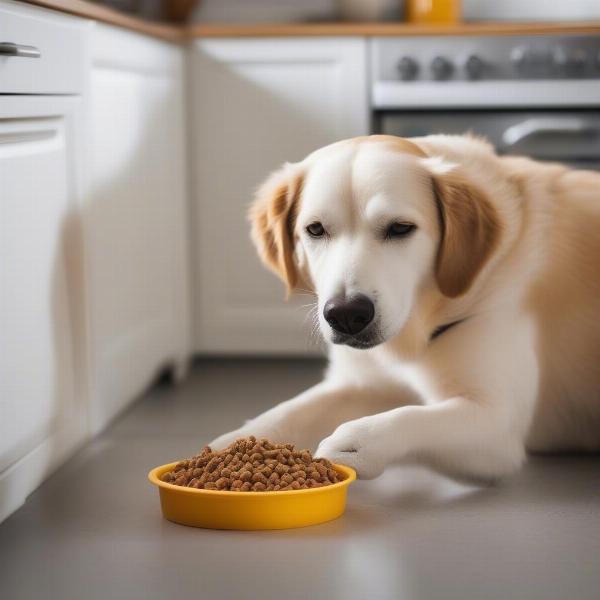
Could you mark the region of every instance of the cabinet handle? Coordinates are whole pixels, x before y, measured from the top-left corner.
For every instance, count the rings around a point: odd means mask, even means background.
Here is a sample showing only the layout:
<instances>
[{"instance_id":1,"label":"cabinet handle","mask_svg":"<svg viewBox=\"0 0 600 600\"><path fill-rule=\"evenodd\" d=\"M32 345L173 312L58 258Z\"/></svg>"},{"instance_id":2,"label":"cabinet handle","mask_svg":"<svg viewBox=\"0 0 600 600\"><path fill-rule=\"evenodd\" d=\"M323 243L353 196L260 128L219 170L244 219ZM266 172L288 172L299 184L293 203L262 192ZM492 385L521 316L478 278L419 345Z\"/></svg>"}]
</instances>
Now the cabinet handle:
<instances>
[{"instance_id":1,"label":"cabinet handle","mask_svg":"<svg viewBox=\"0 0 600 600\"><path fill-rule=\"evenodd\" d=\"M24 57L33 58L41 58L41 53L39 49L33 46L17 44L9 42L0 42L0 56Z\"/></svg>"}]
</instances>

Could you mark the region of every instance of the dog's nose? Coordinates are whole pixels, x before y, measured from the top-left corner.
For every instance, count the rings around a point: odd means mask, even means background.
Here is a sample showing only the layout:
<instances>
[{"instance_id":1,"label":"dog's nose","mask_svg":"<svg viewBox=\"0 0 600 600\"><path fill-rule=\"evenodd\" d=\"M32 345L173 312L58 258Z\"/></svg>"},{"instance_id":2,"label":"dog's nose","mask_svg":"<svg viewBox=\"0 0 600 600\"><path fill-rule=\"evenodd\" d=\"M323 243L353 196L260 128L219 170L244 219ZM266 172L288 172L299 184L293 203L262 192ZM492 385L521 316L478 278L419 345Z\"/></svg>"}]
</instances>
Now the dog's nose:
<instances>
[{"instance_id":1,"label":"dog's nose","mask_svg":"<svg viewBox=\"0 0 600 600\"><path fill-rule=\"evenodd\" d=\"M325 304L323 314L326 320L333 329L338 332L351 335L355 335L362 331L373 319L375 311L373 303L365 296L361 294L349 298L338 296L331 299Z\"/></svg>"}]
</instances>

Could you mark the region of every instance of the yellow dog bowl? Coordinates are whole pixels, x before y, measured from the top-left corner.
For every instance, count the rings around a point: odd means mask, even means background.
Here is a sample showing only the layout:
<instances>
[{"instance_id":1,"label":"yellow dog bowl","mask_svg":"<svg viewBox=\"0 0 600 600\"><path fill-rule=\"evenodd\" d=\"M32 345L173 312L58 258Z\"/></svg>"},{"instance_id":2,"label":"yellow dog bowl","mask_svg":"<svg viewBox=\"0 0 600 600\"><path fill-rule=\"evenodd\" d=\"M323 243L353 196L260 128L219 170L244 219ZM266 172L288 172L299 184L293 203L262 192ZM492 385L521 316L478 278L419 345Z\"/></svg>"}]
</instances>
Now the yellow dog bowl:
<instances>
[{"instance_id":1,"label":"yellow dog bowl","mask_svg":"<svg viewBox=\"0 0 600 600\"><path fill-rule=\"evenodd\" d=\"M190 526L215 529L259 530L264 529L280 529L302 527L321 523L332 520L342 515L345 509L348 486L357 478L354 469L340 465L333 465L334 469L345 477L343 481L323 487L299 490L260 492L237 492L197 489L174 485L161 480L162 475L173 468L178 463L172 463L154 468L148 475L150 482L158 487L163 515L167 520Z\"/></svg>"}]
</instances>

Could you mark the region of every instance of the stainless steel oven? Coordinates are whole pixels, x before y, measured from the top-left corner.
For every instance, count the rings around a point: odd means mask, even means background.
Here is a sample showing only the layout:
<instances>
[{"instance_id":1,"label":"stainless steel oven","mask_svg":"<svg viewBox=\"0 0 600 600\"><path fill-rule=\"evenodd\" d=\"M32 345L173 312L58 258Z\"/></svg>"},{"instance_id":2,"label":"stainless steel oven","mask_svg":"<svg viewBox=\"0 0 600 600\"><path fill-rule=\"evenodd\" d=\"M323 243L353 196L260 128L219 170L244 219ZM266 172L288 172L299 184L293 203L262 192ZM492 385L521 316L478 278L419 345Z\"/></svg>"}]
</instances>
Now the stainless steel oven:
<instances>
[{"instance_id":1,"label":"stainless steel oven","mask_svg":"<svg viewBox=\"0 0 600 600\"><path fill-rule=\"evenodd\" d=\"M556 160L582 168L600 169L600 38L587 36L544 36L525 38L517 36L461 38L451 36L438 38L384 38L372 40L371 84L372 128L374 132L413 137L436 133L459 133L470 132L486 137L500 153L526 155L542 160Z\"/></svg>"}]
</instances>

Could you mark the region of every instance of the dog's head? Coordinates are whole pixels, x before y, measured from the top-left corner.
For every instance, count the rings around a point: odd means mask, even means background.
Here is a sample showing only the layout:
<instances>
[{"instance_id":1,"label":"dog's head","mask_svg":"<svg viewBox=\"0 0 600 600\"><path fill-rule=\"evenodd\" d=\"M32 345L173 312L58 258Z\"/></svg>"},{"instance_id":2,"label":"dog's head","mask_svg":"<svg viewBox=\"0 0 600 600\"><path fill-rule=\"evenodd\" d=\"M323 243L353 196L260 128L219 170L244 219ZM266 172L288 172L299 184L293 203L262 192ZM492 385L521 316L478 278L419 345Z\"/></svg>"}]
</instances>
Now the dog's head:
<instances>
[{"instance_id":1,"label":"dog's head","mask_svg":"<svg viewBox=\"0 0 600 600\"><path fill-rule=\"evenodd\" d=\"M340 142L316 151L300 163L288 164L271 176L259 190L251 212L253 237L263 261L282 278L290 291L301 287L313 289L317 294L320 326L324 337L333 342L359 348L369 348L388 340L400 332L409 317L418 292L427 286L436 286L443 295L452 298L466 294L493 251L498 241L499 225L496 212L484 193L465 177L459 167L427 155L413 142L388 136L374 136Z\"/></svg>"}]
</instances>

